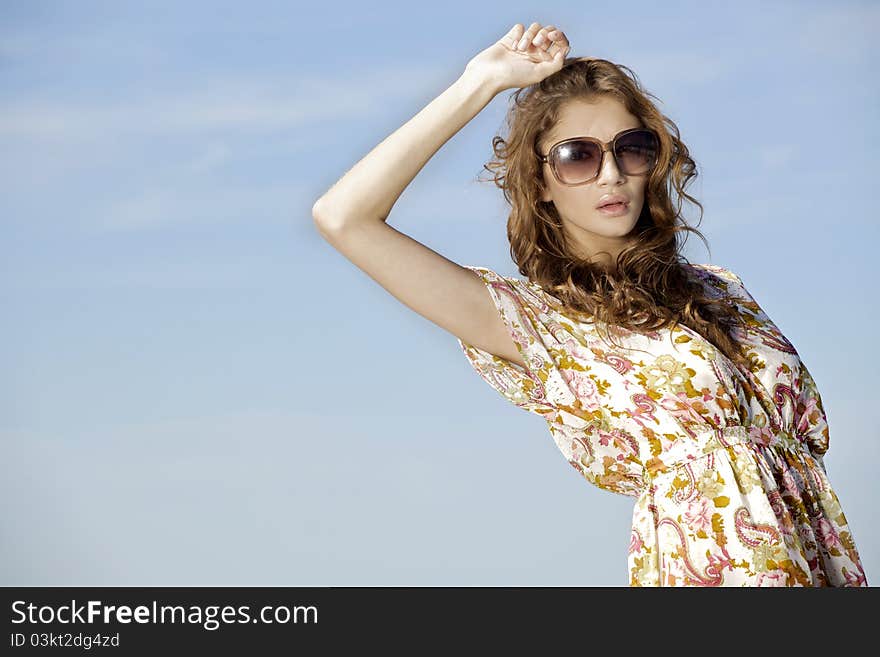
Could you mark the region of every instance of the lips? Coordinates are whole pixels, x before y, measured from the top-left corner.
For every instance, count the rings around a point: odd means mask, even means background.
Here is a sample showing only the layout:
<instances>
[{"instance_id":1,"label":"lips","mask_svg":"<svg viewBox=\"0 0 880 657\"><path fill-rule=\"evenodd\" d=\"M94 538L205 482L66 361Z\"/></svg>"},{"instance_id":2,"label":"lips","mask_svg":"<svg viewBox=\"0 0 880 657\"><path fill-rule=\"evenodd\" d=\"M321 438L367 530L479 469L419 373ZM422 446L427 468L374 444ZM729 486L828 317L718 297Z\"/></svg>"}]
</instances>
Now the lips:
<instances>
[{"instance_id":1,"label":"lips","mask_svg":"<svg viewBox=\"0 0 880 657\"><path fill-rule=\"evenodd\" d=\"M611 204L620 203L627 205L629 204L629 199L623 195L619 194L615 194L602 197L599 203L596 207L597 209Z\"/></svg>"}]
</instances>

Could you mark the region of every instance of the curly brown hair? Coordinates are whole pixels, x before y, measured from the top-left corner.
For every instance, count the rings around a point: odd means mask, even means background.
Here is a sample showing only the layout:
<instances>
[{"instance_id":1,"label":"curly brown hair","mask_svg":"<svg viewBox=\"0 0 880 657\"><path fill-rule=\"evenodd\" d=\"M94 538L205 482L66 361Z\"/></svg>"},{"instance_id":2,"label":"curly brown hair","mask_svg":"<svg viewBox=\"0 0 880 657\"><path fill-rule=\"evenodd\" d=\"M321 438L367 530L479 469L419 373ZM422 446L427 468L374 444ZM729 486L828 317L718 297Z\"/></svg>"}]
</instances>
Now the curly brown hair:
<instances>
[{"instance_id":1,"label":"curly brown hair","mask_svg":"<svg viewBox=\"0 0 880 657\"><path fill-rule=\"evenodd\" d=\"M686 223L681 214L682 197L699 206L702 220L702 205L683 190L696 175L696 164L679 135L678 127L655 106L631 69L601 58L567 57L562 68L538 83L515 91L507 114L508 134L506 139L496 134L492 142L495 159L482 166L493 174L492 180L502 191L511 208L507 224L511 255L521 274L561 301L565 308L589 322L618 332L618 328L646 332L682 323L697 332L734 361L748 366L749 359L732 332L744 323L735 306L711 294L689 270L687 259L681 254L682 234L694 231L709 248L703 233ZM576 98L590 101L603 96L616 99L641 122L641 127L653 129L659 138L658 160L648 179L643 207L633 232L633 243L617 256L615 272L579 256L567 237L554 203L542 201L543 171L539 155L539 143L558 121L563 104ZM673 188L677 203L673 206Z\"/></svg>"}]
</instances>

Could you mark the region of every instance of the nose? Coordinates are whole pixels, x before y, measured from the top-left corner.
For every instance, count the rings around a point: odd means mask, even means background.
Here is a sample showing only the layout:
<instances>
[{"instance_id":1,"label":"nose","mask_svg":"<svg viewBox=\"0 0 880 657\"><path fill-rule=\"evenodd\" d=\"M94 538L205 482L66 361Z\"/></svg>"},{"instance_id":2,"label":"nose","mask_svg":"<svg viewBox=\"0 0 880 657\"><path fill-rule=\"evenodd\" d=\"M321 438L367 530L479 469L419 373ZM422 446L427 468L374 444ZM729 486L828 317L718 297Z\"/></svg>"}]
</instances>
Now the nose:
<instances>
[{"instance_id":1,"label":"nose","mask_svg":"<svg viewBox=\"0 0 880 657\"><path fill-rule=\"evenodd\" d=\"M623 181L624 175L619 169L610 146L603 151L600 171L596 180L596 184L612 184Z\"/></svg>"}]
</instances>

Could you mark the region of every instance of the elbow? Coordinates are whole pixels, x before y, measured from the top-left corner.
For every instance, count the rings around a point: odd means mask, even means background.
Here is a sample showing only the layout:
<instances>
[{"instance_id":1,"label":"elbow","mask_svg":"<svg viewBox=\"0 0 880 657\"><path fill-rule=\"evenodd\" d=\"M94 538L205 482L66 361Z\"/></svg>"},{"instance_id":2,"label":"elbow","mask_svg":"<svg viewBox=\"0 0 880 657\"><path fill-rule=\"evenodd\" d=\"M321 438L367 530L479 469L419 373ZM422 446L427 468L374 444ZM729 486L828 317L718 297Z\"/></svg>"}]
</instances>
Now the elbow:
<instances>
[{"instance_id":1,"label":"elbow","mask_svg":"<svg viewBox=\"0 0 880 657\"><path fill-rule=\"evenodd\" d=\"M334 215L326 209L326 202L323 198L319 198L312 206L312 216L314 225L320 234L326 239L336 230L341 227L341 222L337 219L333 219Z\"/></svg>"},{"instance_id":2,"label":"elbow","mask_svg":"<svg viewBox=\"0 0 880 657\"><path fill-rule=\"evenodd\" d=\"M343 231L347 231L355 226L362 225L369 220L365 217L365 213L346 210L339 207L329 207L327 200L322 197L315 202L312 207L312 215L314 224L323 237L329 239ZM378 217L377 223L384 222L386 217Z\"/></svg>"},{"instance_id":3,"label":"elbow","mask_svg":"<svg viewBox=\"0 0 880 657\"><path fill-rule=\"evenodd\" d=\"M325 202L322 197L314 202L311 212L314 223L319 226L322 223L326 222L327 213L325 207Z\"/></svg>"}]
</instances>

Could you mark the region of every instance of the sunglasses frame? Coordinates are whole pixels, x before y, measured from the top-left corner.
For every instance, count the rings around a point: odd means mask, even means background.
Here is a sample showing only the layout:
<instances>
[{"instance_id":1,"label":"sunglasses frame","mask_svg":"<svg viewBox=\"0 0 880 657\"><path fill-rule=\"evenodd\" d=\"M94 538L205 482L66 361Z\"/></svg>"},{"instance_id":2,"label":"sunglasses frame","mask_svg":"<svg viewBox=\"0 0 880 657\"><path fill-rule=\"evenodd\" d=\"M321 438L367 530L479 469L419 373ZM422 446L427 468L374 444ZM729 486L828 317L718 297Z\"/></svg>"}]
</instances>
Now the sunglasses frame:
<instances>
[{"instance_id":1,"label":"sunglasses frame","mask_svg":"<svg viewBox=\"0 0 880 657\"><path fill-rule=\"evenodd\" d=\"M619 171L625 175L648 175L656 165L657 161L656 153L652 166L643 174L628 174L624 172L616 156L616 146L619 139L633 132L647 132L654 136L658 151L660 142L659 137L655 131L649 128L638 127L625 130L619 133L609 142L603 142L593 137L585 136L571 137L553 144L549 149L547 155L537 154L541 162L549 165L558 183L570 187L583 185L594 181L600 176L604 165L605 153L610 152ZM596 175L585 181L574 183L566 183L561 180L556 168L556 154L559 147L573 141L588 141L597 145L601 150L599 166Z\"/></svg>"}]
</instances>

